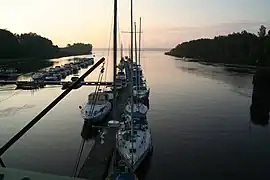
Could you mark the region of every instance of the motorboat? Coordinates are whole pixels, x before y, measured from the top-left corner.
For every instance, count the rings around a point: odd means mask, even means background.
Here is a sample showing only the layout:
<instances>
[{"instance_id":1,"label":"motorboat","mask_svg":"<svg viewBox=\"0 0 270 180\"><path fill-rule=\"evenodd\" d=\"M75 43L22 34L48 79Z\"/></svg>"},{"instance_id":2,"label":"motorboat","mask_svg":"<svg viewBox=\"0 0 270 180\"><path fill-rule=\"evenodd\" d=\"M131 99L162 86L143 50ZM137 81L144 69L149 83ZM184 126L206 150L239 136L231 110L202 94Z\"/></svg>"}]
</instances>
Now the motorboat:
<instances>
[{"instance_id":1,"label":"motorboat","mask_svg":"<svg viewBox=\"0 0 270 180\"><path fill-rule=\"evenodd\" d=\"M135 96L139 98L148 98L149 96L150 89L146 87L148 86L146 84L145 82L140 85L142 86L133 86L133 96Z\"/></svg>"},{"instance_id":2,"label":"motorboat","mask_svg":"<svg viewBox=\"0 0 270 180\"><path fill-rule=\"evenodd\" d=\"M124 71L119 71L117 75L118 78L122 80L125 80L126 79L126 75Z\"/></svg>"},{"instance_id":3,"label":"motorboat","mask_svg":"<svg viewBox=\"0 0 270 180\"><path fill-rule=\"evenodd\" d=\"M95 92L88 95L88 99L86 103L85 103L83 107L80 106L79 108L81 109L81 114L84 120L91 123L98 123L102 122L109 113L111 111L112 105L109 100L109 97L107 93L99 92Z\"/></svg>"},{"instance_id":4,"label":"motorboat","mask_svg":"<svg viewBox=\"0 0 270 180\"><path fill-rule=\"evenodd\" d=\"M70 87L73 83L79 79L79 75L75 75L71 78L71 82L67 82L63 84L62 89L63 90L64 90ZM82 85L82 83L81 82L77 84L73 89L77 89L81 87ZM85 81L83 80L81 81L83 82Z\"/></svg>"},{"instance_id":5,"label":"motorboat","mask_svg":"<svg viewBox=\"0 0 270 180\"><path fill-rule=\"evenodd\" d=\"M131 119L131 116L127 115L128 116L125 116L126 121L123 122L117 132L116 137L117 142L116 145L119 154L122 158L126 164L126 165L130 167L133 172L137 171L136 170L143 161L147 156L147 155L153 151L153 148L151 134L148 124L147 119L145 118L135 118Z\"/></svg>"},{"instance_id":6,"label":"motorboat","mask_svg":"<svg viewBox=\"0 0 270 180\"><path fill-rule=\"evenodd\" d=\"M44 78L44 74L40 72L36 72L38 73L34 73L32 76L32 79L35 80L40 80Z\"/></svg>"},{"instance_id":7,"label":"motorboat","mask_svg":"<svg viewBox=\"0 0 270 180\"><path fill-rule=\"evenodd\" d=\"M54 73L49 73L48 76L45 77L45 81L57 81L61 80L61 76L59 80L59 76L58 76Z\"/></svg>"}]
</instances>

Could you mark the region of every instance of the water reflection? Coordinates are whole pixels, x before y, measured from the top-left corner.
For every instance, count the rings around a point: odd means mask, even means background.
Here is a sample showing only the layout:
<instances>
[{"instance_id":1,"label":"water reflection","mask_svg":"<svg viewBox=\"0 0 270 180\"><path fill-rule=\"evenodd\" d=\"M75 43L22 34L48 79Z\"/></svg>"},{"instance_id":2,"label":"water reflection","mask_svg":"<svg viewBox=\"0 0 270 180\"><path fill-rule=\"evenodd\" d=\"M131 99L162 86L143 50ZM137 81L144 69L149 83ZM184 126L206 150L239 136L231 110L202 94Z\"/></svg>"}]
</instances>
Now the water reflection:
<instances>
[{"instance_id":1,"label":"water reflection","mask_svg":"<svg viewBox=\"0 0 270 180\"><path fill-rule=\"evenodd\" d=\"M22 110L34 108L36 106L34 105L30 105L26 104L22 106L13 107L9 107L4 109L0 109L0 118L3 117L14 115L20 111Z\"/></svg>"},{"instance_id":2,"label":"water reflection","mask_svg":"<svg viewBox=\"0 0 270 180\"><path fill-rule=\"evenodd\" d=\"M198 76L202 76L206 78L213 79L228 85L232 87L231 91L235 92L242 96L248 97L252 97L251 96L252 85L250 81L250 77L253 75L246 72L248 71L244 70L240 70L245 68L234 68L234 70L227 71L226 67L213 65L209 64L206 65L198 63L192 62L185 62L180 60L176 60L175 63L177 68L184 72L186 72L194 74Z\"/></svg>"},{"instance_id":3,"label":"water reflection","mask_svg":"<svg viewBox=\"0 0 270 180\"><path fill-rule=\"evenodd\" d=\"M83 127L81 132L81 136L84 140L88 141L89 140L94 139L98 136L101 131L101 129L99 128L92 127L92 124L85 122L83 125Z\"/></svg>"},{"instance_id":4,"label":"water reflection","mask_svg":"<svg viewBox=\"0 0 270 180\"><path fill-rule=\"evenodd\" d=\"M270 92L269 94L270 86L270 74L268 70L262 69L258 69L256 73L253 78L253 86L252 103L250 107L250 114L251 120L254 124L258 125L265 126L269 124L269 120L270 100Z\"/></svg>"},{"instance_id":5,"label":"water reflection","mask_svg":"<svg viewBox=\"0 0 270 180\"><path fill-rule=\"evenodd\" d=\"M143 180L147 179L147 177L151 168L152 164L152 156L153 158L152 154L148 154L139 167L136 172L136 174L138 178L138 179Z\"/></svg>"},{"instance_id":6,"label":"water reflection","mask_svg":"<svg viewBox=\"0 0 270 180\"><path fill-rule=\"evenodd\" d=\"M40 69L44 69L44 68L52 66L54 63L54 62L47 60L33 60L29 61L25 61L19 62L15 64L10 64L6 66L9 68L18 68L21 73L26 73L38 71Z\"/></svg>"}]
</instances>

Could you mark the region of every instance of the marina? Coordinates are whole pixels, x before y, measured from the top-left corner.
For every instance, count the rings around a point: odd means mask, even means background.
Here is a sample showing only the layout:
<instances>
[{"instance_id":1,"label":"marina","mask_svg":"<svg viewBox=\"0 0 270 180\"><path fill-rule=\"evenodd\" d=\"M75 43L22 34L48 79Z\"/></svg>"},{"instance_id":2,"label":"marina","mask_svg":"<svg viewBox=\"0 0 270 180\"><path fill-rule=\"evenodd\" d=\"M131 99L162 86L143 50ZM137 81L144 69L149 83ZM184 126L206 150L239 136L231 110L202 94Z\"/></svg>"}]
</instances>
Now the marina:
<instances>
[{"instance_id":1,"label":"marina","mask_svg":"<svg viewBox=\"0 0 270 180\"><path fill-rule=\"evenodd\" d=\"M0 133L0 180L43 180L47 179L64 180L105 180L200 179L256 179L263 180L269 178L270 146L269 115L270 109L269 62L270 52L267 48L270 42L270 29L262 24L256 33L248 32L250 24L238 22L231 27L230 21L236 18L251 21L248 15L243 16L243 8L253 7L258 8L260 4L242 3L240 9L236 3L211 3L216 7L200 6L194 12L205 17L206 25L198 24L193 17L191 3L157 2L157 6L149 9L150 4L136 1L134 14L133 0L125 1L114 0L109 3L101 1L84 2L66 1L62 3L23 2L16 7L8 2L4 2L4 29L0 29ZM211 19L216 9L223 8L232 10L224 12L229 17ZM263 10L262 6L254 13L259 16L252 19L254 28ZM232 19L228 19L234 11L239 13ZM228 23L217 26L213 23L222 23L227 18ZM208 27L214 31L208 31L207 21L214 24ZM176 5L182 8L180 12L175 9ZM26 26L29 33L19 32L25 30ZM240 27L242 32L233 31ZM226 35L230 28L233 33ZM172 47L170 48L150 48L155 47ZM51 13L45 13L49 8Z\"/></svg>"}]
</instances>

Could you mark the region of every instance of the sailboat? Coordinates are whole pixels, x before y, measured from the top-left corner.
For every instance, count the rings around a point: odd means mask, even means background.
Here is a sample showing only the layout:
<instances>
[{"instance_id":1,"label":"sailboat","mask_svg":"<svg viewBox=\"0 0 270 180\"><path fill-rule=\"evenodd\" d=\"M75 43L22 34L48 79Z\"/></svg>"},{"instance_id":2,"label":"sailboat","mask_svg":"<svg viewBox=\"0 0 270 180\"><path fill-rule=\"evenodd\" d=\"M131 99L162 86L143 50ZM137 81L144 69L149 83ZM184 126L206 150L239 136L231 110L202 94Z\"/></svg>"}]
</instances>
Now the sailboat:
<instances>
[{"instance_id":1,"label":"sailboat","mask_svg":"<svg viewBox=\"0 0 270 180\"><path fill-rule=\"evenodd\" d=\"M123 56L123 46L121 43L121 57L120 61L118 65L118 67L122 72L124 70L125 66L125 60Z\"/></svg>"},{"instance_id":2,"label":"sailboat","mask_svg":"<svg viewBox=\"0 0 270 180\"><path fill-rule=\"evenodd\" d=\"M81 114L84 121L91 123L98 123L102 122L112 109L112 104L111 104L109 95L105 92L93 92L88 95L88 99L86 103L85 103L83 107L79 106L79 107L81 110Z\"/></svg>"},{"instance_id":3,"label":"sailboat","mask_svg":"<svg viewBox=\"0 0 270 180\"><path fill-rule=\"evenodd\" d=\"M149 153L153 152L153 148L151 134L150 130L148 126L148 123L146 118L139 118L131 117L130 115L126 115L125 117L126 121L121 126L117 132L116 137L117 141L117 145L116 146L120 155L123 157L125 163L131 168L134 173L136 170Z\"/></svg>"},{"instance_id":4,"label":"sailboat","mask_svg":"<svg viewBox=\"0 0 270 180\"><path fill-rule=\"evenodd\" d=\"M143 75L141 66L140 61L141 55L140 57L141 47L141 17L140 19L139 36L139 45L138 56L139 62L134 64L136 65L133 68L134 73L135 75L133 77L137 86L133 86L133 96L135 96L144 100L144 101L149 98L150 87L149 89L146 82L147 81L142 78L144 78Z\"/></svg>"},{"instance_id":5,"label":"sailboat","mask_svg":"<svg viewBox=\"0 0 270 180\"><path fill-rule=\"evenodd\" d=\"M128 104L125 106L125 111L129 113L124 113L124 123L122 123L116 134L116 146L119 154L128 167L132 170L130 171L135 172L136 170L147 155L147 154L153 150L151 134L148 124L146 115L148 108L142 103L133 97L133 87L131 87L131 92L132 96ZM131 69L133 70L133 22L132 0L131 1L131 64ZM136 23L135 25L135 48L136 50ZM138 86L137 81L135 83L135 89ZM135 54L137 62L137 52L135 49L136 54ZM133 78L130 79L133 81ZM132 74L134 73L132 70Z\"/></svg>"}]
</instances>

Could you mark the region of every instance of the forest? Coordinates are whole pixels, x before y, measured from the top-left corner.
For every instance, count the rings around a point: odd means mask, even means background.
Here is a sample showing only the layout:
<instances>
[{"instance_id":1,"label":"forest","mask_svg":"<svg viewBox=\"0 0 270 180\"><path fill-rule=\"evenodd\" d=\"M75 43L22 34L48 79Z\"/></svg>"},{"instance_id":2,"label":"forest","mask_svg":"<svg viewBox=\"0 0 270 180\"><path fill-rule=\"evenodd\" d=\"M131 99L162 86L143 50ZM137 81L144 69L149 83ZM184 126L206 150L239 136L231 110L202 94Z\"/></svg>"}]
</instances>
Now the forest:
<instances>
[{"instance_id":1,"label":"forest","mask_svg":"<svg viewBox=\"0 0 270 180\"><path fill-rule=\"evenodd\" d=\"M270 65L270 30L267 32L266 26L261 25L257 35L246 31L239 32L230 34L226 36L217 36L212 39L199 39L186 42L179 44L174 48L164 54L177 57L181 57L198 59L200 61L218 63L234 64L245 65L254 65L258 62L262 65Z\"/></svg>"},{"instance_id":2,"label":"forest","mask_svg":"<svg viewBox=\"0 0 270 180\"><path fill-rule=\"evenodd\" d=\"M5 61L9 60L11 61L15 59L44 59L61 57L75 55L91 54L92 50L92 44L75 43L72 45L68 44L67 47L60 48L56 45L54 45L52 41L35 33L31 33L15 34L9 31L4 29L0 29L0 62L5 60Z\"/></svg>"}]
</instances>

